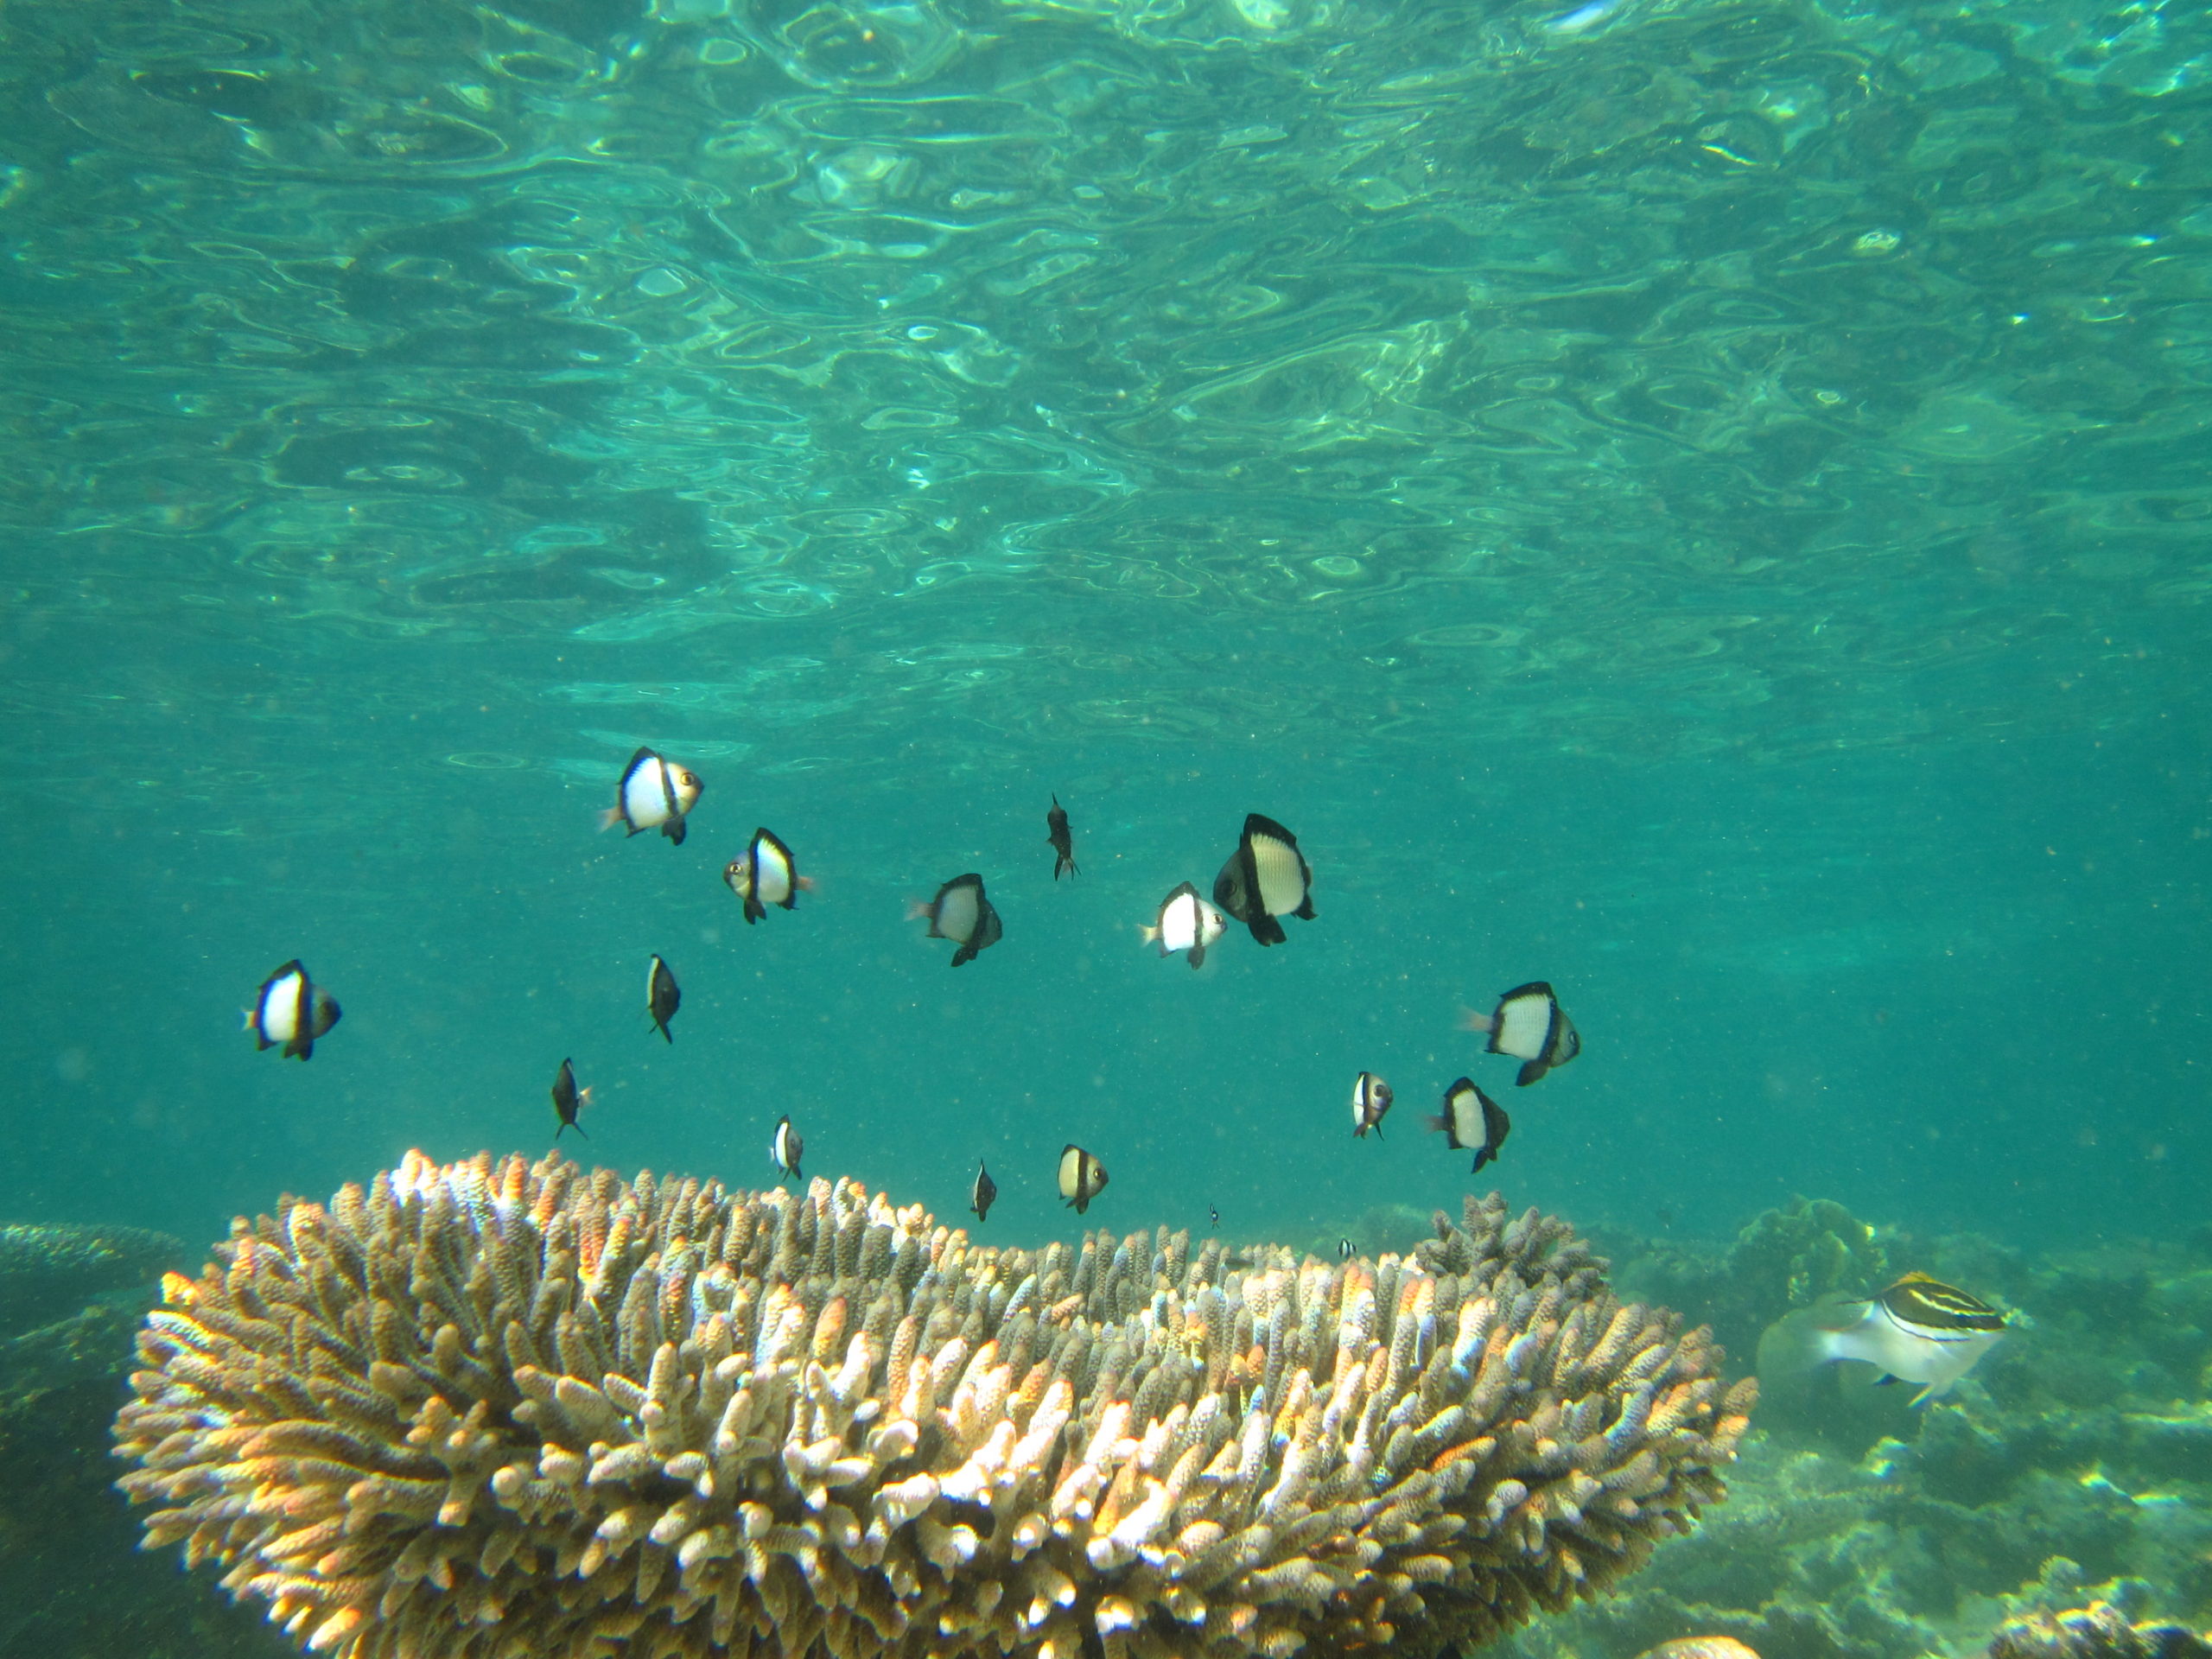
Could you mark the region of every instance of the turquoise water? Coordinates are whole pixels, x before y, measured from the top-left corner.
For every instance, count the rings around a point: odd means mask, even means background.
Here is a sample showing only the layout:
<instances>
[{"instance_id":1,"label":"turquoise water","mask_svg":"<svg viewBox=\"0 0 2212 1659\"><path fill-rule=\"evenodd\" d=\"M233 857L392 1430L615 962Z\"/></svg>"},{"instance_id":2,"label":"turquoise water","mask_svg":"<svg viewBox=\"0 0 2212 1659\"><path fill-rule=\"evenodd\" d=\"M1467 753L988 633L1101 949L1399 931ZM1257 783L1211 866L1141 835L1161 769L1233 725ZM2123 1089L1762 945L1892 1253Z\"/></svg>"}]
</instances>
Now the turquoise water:
<instances>
[{"instance_id":1,"label":"turquoise water","mask_svg":"<svg viewBox=\"0 0 2212 1659\"><path fill-rule=\"evenodd\" d=\"M439 1157L549 1144L559 1060L596 1091L574 1154L758 1183L779 1116L804 1134L808 1174L848 1173L957 1217L980 1156L1001 1190L990 1233L1030 1243L1077 1230L1051 1188L1062 1144L1088 1146L1112 1176L1088 1222L1332 1243L1377 1205L1456 1206L1466 1166L1418 1121L1468 1071L1515 1114L1497 1185L1581 1223L1717 1237L1801 1192L1875 1220L2050 1249L2197 1225L2212 1156L2206 1099L2212 362L2212 14L2173 3L1433 5L1256 0L1111 4L121 3L0 10L0 834L9 873L0 1027L0 1219L122 1221L203 1241L286 1192L321 1195L420 1146ZM1267 952L1236 931L1195 976L1136 935L1178 880L1208 887L1249 810L1298 832L1319 917ZM1585 1052L1527 1091L1455 1020L1529 978L1556 984ZM707 787L684 847L594 828L638 745L696 766ZM294 955L346 1008L307 1065L256 1052L237 1012ZM1005 941L955 974L902 909L963 870L986 875ZM820 887L749 929L718 874L764 823ZM1383 1140L1352 1141L1345 1102L1362 1068L1397 1088ZM1054 884L1044 816L1052 792L1072 815L1082 874ZM685 989L669 1046L642 1006L655 951Z\"/></svg>"}]
</instances>

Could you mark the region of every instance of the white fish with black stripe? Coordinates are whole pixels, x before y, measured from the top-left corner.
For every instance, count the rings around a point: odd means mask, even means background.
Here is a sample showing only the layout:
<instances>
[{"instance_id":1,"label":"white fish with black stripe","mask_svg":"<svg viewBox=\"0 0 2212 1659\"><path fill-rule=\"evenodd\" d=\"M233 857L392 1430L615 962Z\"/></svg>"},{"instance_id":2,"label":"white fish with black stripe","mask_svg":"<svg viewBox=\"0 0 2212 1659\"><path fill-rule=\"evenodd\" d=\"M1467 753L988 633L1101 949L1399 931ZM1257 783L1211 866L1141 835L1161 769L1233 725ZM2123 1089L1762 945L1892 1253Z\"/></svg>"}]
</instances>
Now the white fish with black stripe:
<instances>
[{"instance_id":1,"label":"white fish with black stripe","mask_svg":"<svg viewBox=\"0 0 2212 1659\"><path fill-rule=\"evenodd\" d=\"M766 827L758 828L745 854L725 866L724 881L742 901L744 919L748 925L766 917L766 906L772 904L788 910L794 908L798 892L812 889L814 883L797 872L794 857L787 845Z\"/></svg>"},{"instance_id":2,"label":"white fish with black stripe","mask_svg":"<svg viewBox=\"0 0 2212 1659\"><path fill-rule=\"evenodd\" d=\"M1381 1137L1381 1123L1394 1103L1394 1092L1388 1083L1375 1074L1363 1071L1356 1078L1351 1105L1355 1136L1362 1139L1373 1128L1378 1141Z\"/></svg>"},{"instance_id":3,"label":"white fish with black stripe","mask_svg":"<svg viewBox=\"0 0 2212 1659\"><path fill-rule=\"evenodd\" d=\"M1466 1077L1455 1080L1446 1091L1442 1113L1427 1117L1428 1128L1446 1134L1448 1146L1454 1149L1473 1149L1475 1155L1470 1173L1478 1173L1487 1162L1495 1162L1511 1128L1510 1121L1504 1110Z\"/></svg>"},{"instance_id":4,"label":"white fish with black stripe","mask_svg":"<svg viewBox=\"0 0 2212 1659\"><path fill-rule=\"evenodd\" d=\"M1516 1077L1516 1086L1527 1087L1543 1077L1548 1071L1573 1060L1581 1049L1579 1033L1560 1005L1550 983L1534 981L1503 993L1491 1015L1466 1012L1461 1018L1465 1029L1489 1034L1485 1052L1506 1054L1524 1062Z\"/></svg>"},{"instance_id":5,"label":"white fish with black stripe","mask_svg":"<svg viewBox=\"0 0 2212 1659\"><path fill-rule=\"evenodd\" d=\"M803 1139L792 1125L789 1116L785 1116L779 1119L772 1135L769 1153L771 1160L777 1170L779 1181L786 1176L795 1179L804 1179L799 1165L804 1151Z\"/></svg>"},{"instance_id":6,"label":"white fish with black stripe","mask_svg":"<svg viewBox=\"0 0 2212 1659\"><path fill-rule=\"evenodd\" d=\"M259 1051L282 1046L282 1058L311 1058L315 1041L327 1033L342 1016L340 1006L327 990L313 983L302 963L296 958L276 969L259 986L253 1007L245 1012L245 1029L254 1032Z\"/></svg>"},{"instance_id":7,"label":"white fish with black stripe","mask_svg":"<svg viewBox=\"0 0 2212 1659\"><path fill-rule=\"evenodd\" d=\"M1141 929L1147 942L1156 942L1162 957L1185 951L1189 966L1195 970L1203 963L1206 950L1224 934L1228 923L1220 911L1206 902L1192 883L1185 880L1162 900L1154 923Z\"/></svg>"},{"instance_id":8,"label":"white fish with black stripe","mask_svg":"<svg viewBox=\"0 0 2212 1659\"><path fill-rule=\"evenodd\" d=\"M956 968L973 959L983 950L1001 940L1003 926L984 889L983 879L977 874L967 873L944 882L929 903L912 902L908 908L908 919L929 919L928 938L952 939L957 946L950 964Z\"/></svg>"},{"instance_id":9,"label":"white fish with black stripe","mask_svg":"<svg viewBox=\"0 0 2212 1659\"><path fill-rule=\"evenodd\" d=\"M1071 1142L1064 1147L1058 1170L1058 1188L1064 1200L1080 1215L1086 1211L1090 1202L1107 1185L1109 1178L1103 1167L1088 1151Z\"/></svg>"},{"instance_id":10,"label":"white fish with black stripe","mask_svg":"<svg viewBox=\"0 0 2212 1659\"><path fill-rule=\"evenodd\" d=\"M1213 891L1213 902L1230 916L1246 924L1256 941L1263 946L1283 943L1287 936L1277 918L1290 914L1308 921L1316 918L1311 898L1311 871L1291 831L1265 816L1255 813L1247 816L1237 848L1217 874Z\"/></svg>"},{"instance_id":11,"label":"white fish with black stripe","mask_svg":"<svg viewBox=\"0 0 2212 1659\"><path fill-rule=\"evenodd\" d=\"M668 760L648 747L641 747L632 755L618 784L618 804L601 815L601 830L620 823L625 824L629 836L657 829L673 843L680 846L685 838L688 812L695 806L704 786L697 775L687 767Z\"/></svg>"}]
</instances>

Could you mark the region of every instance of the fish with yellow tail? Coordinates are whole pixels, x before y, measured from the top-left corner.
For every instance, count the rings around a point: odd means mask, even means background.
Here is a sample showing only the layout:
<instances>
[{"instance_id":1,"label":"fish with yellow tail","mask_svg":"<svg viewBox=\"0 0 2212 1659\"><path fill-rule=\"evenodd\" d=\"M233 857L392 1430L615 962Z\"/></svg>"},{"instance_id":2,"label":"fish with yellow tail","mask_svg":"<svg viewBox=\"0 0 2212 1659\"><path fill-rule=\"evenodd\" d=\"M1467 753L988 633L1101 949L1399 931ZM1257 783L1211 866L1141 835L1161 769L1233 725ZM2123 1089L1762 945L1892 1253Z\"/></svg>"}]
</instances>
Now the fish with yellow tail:
<instances>
[{"instance_id":1,"label":"fish with yellow tail","mask_svg":"<svg viewBox=\"0 0 2212 1659\"><path fill-rule=\"evenodd\" d=\"M686 767L670 761L648 747L640 747L627 764L619 782L617 804L601 815L601 830L623 823L629 836L656 829L674 844L681 845L685 838L688 813L696 804L704 786L696 773Z\"/></svg>"},{"instance_id":2,"label":"fish with yellow tail","mask_svg":"<svg viewBox=\"0 0 2212 1659\"><path fill-rule=\"evenodd\" d=\"M1865 1300L1831 1302L1791 1313L1764 1332L1758 1347L1758 1369L1763 1376L1800 1372L1840 1360L1859 1360L1878 1367L1880 1382L1903 1381L1923 1385L1910 1402L1914 1406L1947 1393L2005 1334L2007 1316L1965 1291L1916 1271Z\"/></svg>"}]
</instances>

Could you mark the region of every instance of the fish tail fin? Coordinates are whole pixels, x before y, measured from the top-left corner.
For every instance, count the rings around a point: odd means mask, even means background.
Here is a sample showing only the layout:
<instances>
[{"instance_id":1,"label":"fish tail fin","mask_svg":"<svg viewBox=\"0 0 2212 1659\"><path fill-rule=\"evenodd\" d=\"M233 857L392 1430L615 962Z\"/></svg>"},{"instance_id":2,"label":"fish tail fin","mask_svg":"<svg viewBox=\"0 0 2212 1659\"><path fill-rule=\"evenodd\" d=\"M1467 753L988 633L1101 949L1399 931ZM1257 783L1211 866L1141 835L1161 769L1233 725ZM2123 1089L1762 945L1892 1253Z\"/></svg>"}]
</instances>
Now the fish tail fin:
<instances>
[{"instance_id":1,"label":"fish tail fin","mask_svg":"<svg viewBox=\"0 0 2212 1659\"><path fill-rule=\"evenodd\" d=\"M814 878L802 875L795 878L795 886L797 889L813 893L818 885Z\"/></svg>"},{"instance_id":2,"label":"fish tail fin","mask_svg":"<svg viewBox=\"0 0 2212 1659\"><path fill-rule=\"evenodd\" d=\"M622 813L620 807L607 809L597 815L597 827L601 833L622 821Z\"/></svg>"},{"instance_id":3,"label":"fish tail fin","mask_svg":"<svg viewBox=\"0 0 2212 1659\"><path fill-rule=\"evenodd\" d=\"M1819 1323L1819 1309L1808 1308L1796 1310L1772 1324L1760 1335L1756 1351L1755 1370L1764 1383L1799 1378L1826 1363L1843 1357L1835 1344L1838 1333Z\"/></svg>"},{"instance_id":4,"label":"fish tail fin","mask_svg":"<svg viewBox=\"0 0 2212 1659\"><path fill-rule=\"evenodd\" d=\"M1139 931L1144 942L1149 944L1157 941L1160 935L1160 929L1152 925L1139 925Z\"/></svg>"},{"instance_id":5,"label":"fish tail fin","mask_svg":"<svg viewBox=\"0 0 2212 1659\"><path fill-rule=\"evenodd\" d=\"M931 912L931 906L927 902L918 899L909 899L906 903L905 918L908 922L928 918Z\"/></svg>"},{"instance_id":6,"label":"fish tail fin","mask_svg":"<svg viewBox=\"0 0 2212 1659\"><path fill-rule=\"evenodd\" d=\"M1452 1119L1448 1114L1427 1115L1423 1120L1427 1128L1431 1131L1450 1134L1452 1130Z\"/></svg>"},{"instance_id":7,"label":"fish tail fin","mask_svg":"<svg viewBox=\"0 0 2212 1659\"><path fill-rule=\"evenodd\" d=\"M1472 1033L1487 1033L1492 1031L1494 1024L1492 1016L1464 1007L1459 1013L1457 1022L1459 1028Z\"/></svg>"}]
</instances>

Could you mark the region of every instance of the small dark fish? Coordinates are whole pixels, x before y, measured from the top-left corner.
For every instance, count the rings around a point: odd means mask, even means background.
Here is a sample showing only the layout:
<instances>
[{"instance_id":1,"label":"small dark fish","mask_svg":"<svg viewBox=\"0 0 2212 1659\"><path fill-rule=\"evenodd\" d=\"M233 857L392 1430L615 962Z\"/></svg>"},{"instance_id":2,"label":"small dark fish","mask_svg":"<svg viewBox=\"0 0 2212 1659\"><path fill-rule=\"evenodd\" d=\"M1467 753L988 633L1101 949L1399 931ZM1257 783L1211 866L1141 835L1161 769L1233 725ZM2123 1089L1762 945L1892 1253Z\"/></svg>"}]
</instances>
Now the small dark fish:
<instances>
[{"instance_id":1,"label":"small dark fish","mask_svg":"<svg viewBox=\"0 0 2212 1659\"><path fill-rule=\"evenodd\" d=\"M1265 946L1284 942L1287 936L1277 918L1287 914L1308 920L1316 918L1310 895L1311 872L1291 831L1263 815L1251 814L1247 817L1237 848L1218 874L1213 890L1213 902L1230 915L1247 925L1257 943Z\"/></svg>"},{"instance_id":2,"label":"small dark fish","mask_svg":"<svg viewBox=\"0 0 2212 1659\"><path fill-rule=\"evenodd\" d=\"M1106 1171L1089 1152L1071 1143L1065 1147L1058 1166L1058 1188L1061 1197L1080 1215L1085 1213L1089 1204L1109 1183Z\"/></svg>"},{"instance_id":3,"label":"small dark fish","mask_svg":"<svg viewBox=\"0 0 2212 1659\"><path fill-rule=\"evenodd\" d=\"M629 836L656 828L674 844L681 845L685 838L688 811L695 805L704 786L696 775L686 767L668 761L649 748L640 747L631 759L618 784L618 804L601 814L601 829L624 823Z\"/></svg>"},{"instance_id":4,"label":"small dark fish","mask_svg":"<svg viewBox=\"0 0 2212 1659\"><path fill-rule=\"evenodd\" d=\"M1371 1072L1361 1071L1356 1079L1351 1103L1351 1112L1356 1138L1363 1138L1371 1128L1379 1141L1381 1123L1394 1103L1394 1094L1389 1084Z\"/></svg>"},{"instance_id":5,"label":"small dark fish","mask_svg":"<svg viewBox=\"0 0 2212 1659\"><path fill-rule=\"evenodd\" d=\"M1445 1094L1443 1112L1427 1119L1428 1128L1446 1133L1448 1146L1455 1149L1473 1149L1475 1156L1471 1173L1479 1172L1486 1162L1495 1162L1511 1128L1508 1114L1468 1078L1462 1077L1451 1084Z\"/></svg>"},{"instance_id":6,"label":"small dark fish","mask_svg":"<svg viewBox=\"0 0 2212 1659\"><path fill-rule=\"evenodd\" d=\"M981 950L998 942L1003 935L1000 918L985 894L983 880L978 874L964 874L943 884L929 904L909 906L909 919L929 919L928 937L953 939L958 945L950 964L955 968L974 959Z\"/></svg>"},{"instance_id":7,"label":"small dark fish","mask_svg":"<svg viewBox=\"0 0 2212 1659\"><path fill-rule=\"evenodd\" d=\"M1348 1237L1341 1238L1337 1252L1340 1260L1351 1260L1356 1253L1354 1245Z\"/></svg>"},{"instance_id":8,"label":"small dark fish","mask_svg":"<svg viewBox=\"0 0 2212 1659\"><path fill-rule=\"evenodd\" d=\"M802 1180L800 1163L804 1150L803 1138L793 1128L789 1116L780 1118L772 1138L770 1154L772 1162L779 1172L779 1181L785 1176Z\"/></svg>"},{"instance_id":9,"label":"small dark fish","mask_svg":"<svg viewBox=\"0 0 2212 1659\"><path fill-rule=\"evenodd\" d=\"M813 883L796 872L795 861L788 847L769 830L758 827L746 853L724 868L724 880L742 902L744 918L748 925L765 917L767 904L793 909L798 892L812 888Z\"/></svg>"},{"instance_id":10,"label":"small dark fish","mask_svg":"<svg viewBox=\"0 0 2212 1659\"><path fill-rule=\"evenodd\" d=\"M681 994L674 976L662 958L656 955L651 960L647 988L649 1013L654 1024L666 1040L672 1045L672 1038L668 1023L680 1007Z\"/></svg>"},{"instance_id":11,"label":"small dark fish","mask_svg":"<svg viewBox=\"0 0 2212 1659\"><path fill-rule=\"evenodd\" d=\"M1220 1224L1217 1208L1210 1205L1209 1209L1210 1230L1217 1231Z\"/></svg>"},{"instance_id":12,"label":"small dark fish","mask_svg":"<svg viewBox=\"0 0 2212 1659\"><path fill-rule=\"evenodd\" d=\"M1492 1014L1465 1014L1461 1022L1467 1030L1489 1033L1486 1052L1508 1055L1525 1061L1516 1078L1516 1086L1529 1086L1552 1069L1573 1060L1580 1053L1580 1034L1563 1011L1548 982L1532 982L1503 993Z\"/></svg>"},{"instance_id":13,"label":"small dark fish","mask_svg":"<svg viewBox=\"0 0 2212 1659\"><path fill-rule=\"evenodd\" d=\"M971 1210L980 1223L987 1220L988 1211L996 1198L998 1190L988 1173L987 1166L979 1162L979 1170L971 1192Z\"/></svg>"},{"instance_id":14,"label":"small dark fish","mask_svg":"<svg viewBox=\"0 0 2212 1659\"><path fill-rule=\"evenodd\" d=\"M578 1120L579 1109L591 1103L590 1089L578 1090L570 1058L563 1058L551 1088L551 1096L558 1121L555 1139L569 1127L576 1127L581 1136L589 1138Z\"/></svg>"},{"instance_id":15,"label":"small dark fish","mask_svg":"<svg viewBox=\"0 0 2212 1659\"><path fill-rule=\"evenodd\" d=\"M296 957L273 971L258 988L254 1007L245 1014L245 1029L254 1032L259 1051L283 1045L283 1058L311 1058L315 1041L327 1033L342 1016L340 1006L326 989L314 985L302 963Z\"/></svg>"},{"instance_id":16,"label":"small dark fish","mask_svg":"<svg viewBox=\"0 0 2212 1659\"><path fill-rule=\"evenodd\" d=\"M1071 876L1079 874L1072 851L1071 836L1067 813L1058 804L1054 794L1048 814L1048 841L1055 854L1054 878L1056 881L1064 872Z\"/></svg>"}]
</instances>

